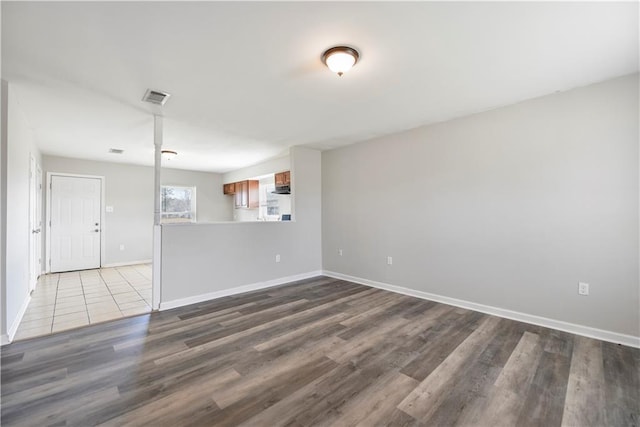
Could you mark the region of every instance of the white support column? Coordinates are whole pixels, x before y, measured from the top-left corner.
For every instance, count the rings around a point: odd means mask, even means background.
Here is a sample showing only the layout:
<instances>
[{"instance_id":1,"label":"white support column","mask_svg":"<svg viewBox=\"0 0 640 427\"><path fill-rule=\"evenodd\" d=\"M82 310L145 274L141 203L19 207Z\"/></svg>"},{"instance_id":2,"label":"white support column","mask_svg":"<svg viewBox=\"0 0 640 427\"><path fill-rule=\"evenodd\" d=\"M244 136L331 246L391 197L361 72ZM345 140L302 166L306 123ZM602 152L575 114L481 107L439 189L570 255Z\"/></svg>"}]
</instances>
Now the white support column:
<instances>
[{"instance_id":1,"label":"white support column","mask_svg":"<svg viewBox=\"0 0 640 427\"><path fill-rule=\"evenodd\" d=\"M160 225L161 219L161 154L163 138L163 124L162 117L154 114L154 135L155 159L154 198L154 225Z\"/></svg>"},{"instance_id":2,"label":"white support column","mask_svg":"<svg viewBox=\"0 0 640 427\"><path fill-rule=\"evenodd\" d=\"M152 282L152 308L157 311L160 305L161 297L161 242L162 238L161 215L161 155L163 136L163 123L162 116L154 115L154 144L155 148L154 193L154 215L153 238L153 259Z\"/></svg>"},{"instance_id":3,"label":"white support column","mask_svg":"<svg viewBox=\"0 0 640 427\"><path fill-rule=\"evenodd\" d=\"M153 255L152 278L152 309L157 311L160 307L161 295L161 251L162 229L160 225L153 225Z\"/></svg>"}]
</instances>

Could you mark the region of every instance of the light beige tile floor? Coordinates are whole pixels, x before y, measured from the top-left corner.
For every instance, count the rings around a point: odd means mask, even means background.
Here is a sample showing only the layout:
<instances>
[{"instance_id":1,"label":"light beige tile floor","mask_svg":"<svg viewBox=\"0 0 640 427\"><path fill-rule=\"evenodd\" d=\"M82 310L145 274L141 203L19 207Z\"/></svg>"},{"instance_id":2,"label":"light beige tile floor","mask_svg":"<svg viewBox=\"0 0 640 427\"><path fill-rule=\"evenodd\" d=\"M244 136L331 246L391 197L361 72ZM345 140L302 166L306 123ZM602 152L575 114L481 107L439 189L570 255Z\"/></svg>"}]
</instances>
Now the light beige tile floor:
<instances>
[{"instance_id":1,"label":"light beige tile floor","mask_svg":"<svg viewBox=\"0 0 640 427\"><path fill-rule=\"evenodd\" d=\"M15 340L24 339L53 333L65 330L133 315L151 312L151 263L129 266L50 274L41 276L32 297L31 301L16 333Z\"/></svg>"}]
</instances>

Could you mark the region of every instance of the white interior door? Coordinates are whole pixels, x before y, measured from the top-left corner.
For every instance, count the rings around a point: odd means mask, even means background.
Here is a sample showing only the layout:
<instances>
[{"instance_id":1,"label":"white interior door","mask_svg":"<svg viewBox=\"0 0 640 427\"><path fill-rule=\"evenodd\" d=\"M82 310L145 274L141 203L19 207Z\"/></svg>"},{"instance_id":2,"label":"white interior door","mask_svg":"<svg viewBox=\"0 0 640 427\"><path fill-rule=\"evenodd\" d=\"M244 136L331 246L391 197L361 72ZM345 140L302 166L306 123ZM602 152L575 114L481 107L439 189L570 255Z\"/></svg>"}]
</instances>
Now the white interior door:
<instances>
[{"instance_id":1,"label":"white interior door","mask_svg":"<svg viewBox=\"0 0 640 427\"><path fill-rule=\"evenodd\" d=\"M34 157L31 157L30 162L30 244L30 274L29 287L32 292L35 288L38 278L42 271L42 248L41 244L42 234L42 172L40 167L36 162Z\"/></svg>"},{"instance_id":2,"label":"white interior door","mask_svg":"<svg viewBox=\"0 0 640 427\"><path fill-rule=\"evenodd\" d=\"M50 254L51 258L51 272L73 271L100 267L101 231L101 180L97 178L51 175L51 228L50 232L51 238Z\"/></svg>"}]
</instances>

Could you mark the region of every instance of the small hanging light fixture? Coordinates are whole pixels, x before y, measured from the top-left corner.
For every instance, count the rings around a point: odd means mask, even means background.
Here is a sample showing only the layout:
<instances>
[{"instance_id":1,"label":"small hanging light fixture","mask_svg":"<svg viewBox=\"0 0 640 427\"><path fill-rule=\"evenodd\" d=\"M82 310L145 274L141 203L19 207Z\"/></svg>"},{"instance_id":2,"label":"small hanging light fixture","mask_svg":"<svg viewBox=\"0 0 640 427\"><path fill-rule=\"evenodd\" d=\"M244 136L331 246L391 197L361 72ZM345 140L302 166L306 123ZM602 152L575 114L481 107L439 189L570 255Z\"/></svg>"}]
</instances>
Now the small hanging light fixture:
<instances>
[{"instance_id":1,"label":"small hanging light fixture","mask_svg":"<svg viewBox=\"0 0 640 427\"><path fill-rule=\"evenodd\" d=\"M165 160L169 161L173 159L177 156L178 153L176 151L170 150L161 150L162 159Z\"/></svg>"},{"instance_id":2,"label":"small hanging light fixture","mask_svg":"<svg viewBox=\"0 0 640 427\"><path fill-rule=\"evenodd\" d=\"M342 76L346 72L350 70L357 62L359 58L359 52L353 48L346 46L335 46L325 51L322 56L323 63L332 71L338 74L338 76Z\"/></svg>"}]
</instances>

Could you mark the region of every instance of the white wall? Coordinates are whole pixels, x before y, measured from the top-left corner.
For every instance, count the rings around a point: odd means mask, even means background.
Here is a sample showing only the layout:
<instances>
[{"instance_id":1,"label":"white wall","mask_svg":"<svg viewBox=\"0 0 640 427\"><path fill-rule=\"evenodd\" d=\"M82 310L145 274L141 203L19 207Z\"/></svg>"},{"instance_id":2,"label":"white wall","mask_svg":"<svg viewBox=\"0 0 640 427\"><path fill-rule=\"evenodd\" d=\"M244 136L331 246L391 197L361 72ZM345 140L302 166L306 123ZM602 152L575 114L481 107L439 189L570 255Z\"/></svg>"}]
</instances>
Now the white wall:
<instances>
[{"instance_id":1,"label":"white wall","mask_svg":"<svg viewBox=\"0 0 640 427\"><path fill-rule=\"evenodd\" d=\"M8 330L7 320L5 315L7 310L6 285L6 234L7 230L6 217L7 173L7 143L8 101L8 84L5 80L1 80L0 83L0 173L0 336L3 344L8 341L7 328Z\"/></svg>"},{"instance_id":2,"label":"white wall","mask_svg":"<svg viewBox=\"0 0 640 427\"><path fill-rule=\"evenodd\" d=\"M162 185L192 186L196 186L197 197L197 210L196 214L198 222L205 222L228 221L232 220L228 207L227 198L223 193L222 175L214 173L200 172L164 168L162 171Z\"/></svg>"},{"instance_id":3,"label":"white wall","mask_svg":"<svg viewBox=\"0 0 640 427\"><path fill-rule=\"evenodd\" d=\"M225 173L223 176L223 183L231 183L257 177L258 176L290 170L291 166L291 159L289 154L281 157L270 159L255 165Z\"/></svg>"},{"instance_id":4,"label":"white wall","mask_svg":"<svg viewBox=\"0 0 640 427\"><path fill-rule=\"evenodd\" d=\"M7 110L8 104L7 93L8 83L4 80L0 80L0 345L8 341L6 321L5 317L6 307L6 279L5 275L6 263L5 251L6 247L6 218L5 214L6 202L6 177L7 137L6 133L7 129ZM1 54L0 57L0 70L2 69L1 64ZM1 8L0 6L0 23L1 21ZM1 45L1 32L0 30L0 47Z\"/></svg>"},{"instance_id":5,"label":"white wall","mask_svg":"<svg viewBox=\"0 0 640 427\"><path fill-rule=\"evenodd\" d=\"M33 133L21 109L14 85L8 84L7 134L7 178L6 241L6 327L10 337L14 333L28 301L29 293L29 241L30 235L29 212L30 156L33 155L38 163L42 164L40 152L36 146Z\"/></svg>"},{"instance_id":6,"label":"white wall","mask_svg":"<svg viewBox=\"0 0 640 427\"><path fill-rule=\"evenodd\" d=\"M322 153L323 192L323 257L325 270L415 290L633 336L640 336L639 253L638 74L524 102L519 104ZM578 296L578 281L591 284L591 296ZM386 265L386 256L393 256L393 266Z\"/></svg>"},{"instance_id":7,"label":"white wall","mask_svg":"<svg viewBox=\"0 0 640 427\"><path fill-rule=\"evenodd\" d=\"M312 273L316 274L322 269L321 246L321 156L319 151L295 146L291 151L291 161L292 183L295 187L296 222L263 222L198 225L162 225L162 308L212 298L215 293L233 292L234 288ZM281 263L275 263L275 254L281 254Z\"/></svg>"},{"instance_id":8,"label":"white wall","mask_svg":"<svg viewBox=\"0 0 640 427\"><path fill-rule=\"evenodd\" d=\"M51 172L105 176L105 204L114 208L112 213L105 212L103 224L106 250L105 261L106 265L149 260L152 258L153 194L154 171L151 167L50 156L44 156L43 173ZM218 174L163 168L162 173L162 183L167 185L196 186L197 198L197 210L196 215L199 222L231 220L222 191L222 175ZM121 243L125 248L124 252L119 250Z\"/></svg>"}]
</instances>

